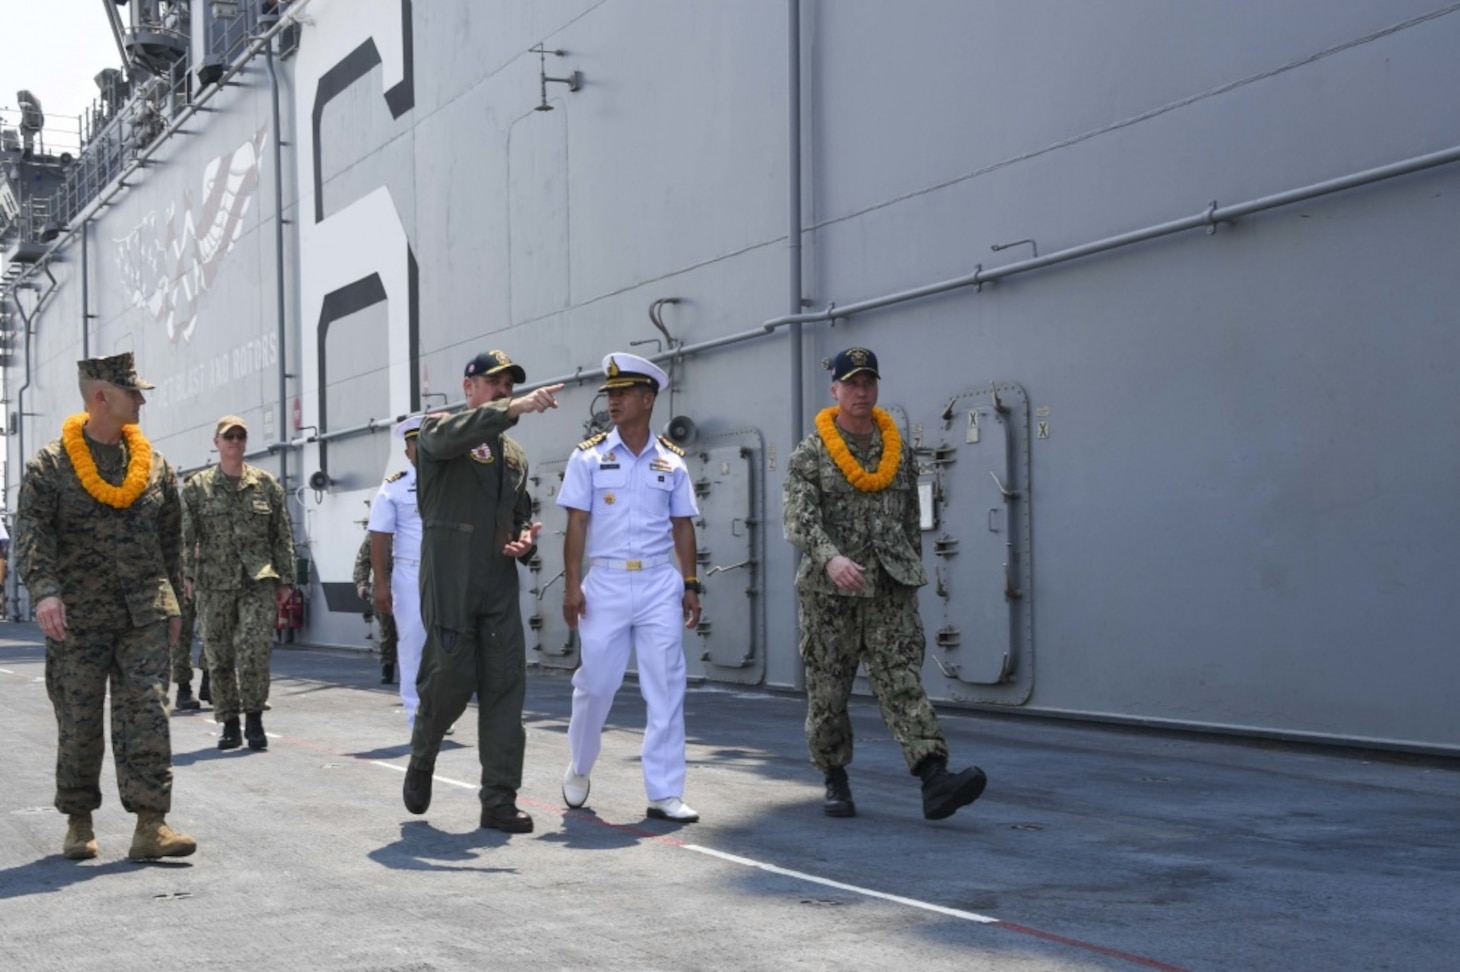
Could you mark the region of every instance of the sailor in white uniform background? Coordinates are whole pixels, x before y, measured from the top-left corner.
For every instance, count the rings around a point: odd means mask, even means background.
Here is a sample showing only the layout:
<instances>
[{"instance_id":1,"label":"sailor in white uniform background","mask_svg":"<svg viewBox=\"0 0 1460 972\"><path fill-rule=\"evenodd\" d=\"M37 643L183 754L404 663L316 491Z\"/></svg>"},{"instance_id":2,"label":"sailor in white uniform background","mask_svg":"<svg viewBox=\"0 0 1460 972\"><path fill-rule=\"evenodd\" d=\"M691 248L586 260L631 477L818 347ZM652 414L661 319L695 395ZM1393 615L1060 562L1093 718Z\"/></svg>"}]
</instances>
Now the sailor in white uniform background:
<instances>
[{"instance_id":1,"label":"sailor in white uniform background","mask_svg":"<svg viewBox=\"0 0 1460 972\"><path fill-rule=\"evenodd\" d=\"M563 794L568 807L582 807L588 798L590 772L600 751L602 729L625 673L632 646L636 655L639 686L648 712L642 751L642 769L650 817L688 823L699 815L682 801L685 779L685 736L683 707L686 679L682 634L699 623L700 611L693 518L699 513L681 448L650 432L650 418L656 395L669 386L668 376L652 362L631 354L615 353L604 358L609 412L615 428L584 441L569 459L557 503L569 512L564 551L564 618L579 631L581 664L573 678L572 714L569 728L570 762L564 777Z\"/></svg>"},{"instance_id":2,"label":"sailor in white uniform background","mask_svg":"<svg viewBox=\"0 0 1460 972\"><path fill-rule=\"evenodd\" d=\"M373 598L375 611L394 615L398 636L399 692L408 723L412 726L419 700L416 685L426 634L421 617L419 579L422 533L422 523L417 507L415 458L416 439L423 416L406 418L395 427L395 435L404 441L409 467L386 478L372 503L368 526L371 536L371 555L374 584Z\"/></svg>"}]
</instances>

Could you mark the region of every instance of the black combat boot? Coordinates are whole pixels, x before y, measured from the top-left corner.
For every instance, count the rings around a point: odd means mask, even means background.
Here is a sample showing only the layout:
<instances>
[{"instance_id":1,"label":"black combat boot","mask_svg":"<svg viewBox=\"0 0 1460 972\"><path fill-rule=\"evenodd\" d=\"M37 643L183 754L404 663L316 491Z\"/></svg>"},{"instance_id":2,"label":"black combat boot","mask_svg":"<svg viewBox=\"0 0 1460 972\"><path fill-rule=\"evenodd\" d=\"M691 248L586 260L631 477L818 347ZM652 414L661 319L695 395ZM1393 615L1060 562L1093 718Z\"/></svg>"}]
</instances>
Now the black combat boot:
<instances>
[{"instance_id":1,"label":"black combat boot","mask_svg":"<svg viewBox=\"0 0 1460 972\"><path fill-rule=\"evenodd\" d=\"M226 720L218 742L218 749L227 750L238 748L243 744L239 720L236 716Z\"/></svg>"},{"instance_id":2,"label":"black combat boot","mask_svg":"<svg viewBox=\"0 0 1460 972\"><path fill-rule=\"evenodd\" d=\"M244 732L249 748L253 750L267 750L268 741L262 725L261 712L246 713L245 726Z\"/></svg>"},{"instance_id":3,"label":"black combat boot","mask_svg":"<svg viewBox=\"0 0 1460 972\"><path fill-rule=\"evenodd\" d=\"M178 683L175 702L176 710L197 710L201 708L201 704L192 694L190 679Z\"/></svg>"},{"instance_id":4,"label":"black combat boot","mask_svg":"<svg viewBox=\"0 0 1460 972\"><path fill-rule=\"evenodd\" d=\"M411 765L406 772L403 788L403 801L407 810L415 815L424 814L431 804L433 769L419 769Z\"/></svg>"},{"instance_id":5,"label":"black combat boot","mask_svg":"<svg viewBox=\"0 0 1460 972\"><path fill-rule=\"evenodd\" d=\"M987 782L986 776L980 768L972 767L955 774L947 772L946 758L931 756L924 759L914 772L922 779L923 812L926 819L935 820L951 816L956 810L973 802L982 794Z\"/></svg>"},{"instance_id":6,"label":"black combat boot","mask_svg":"<svg viewBox=\"0 0 1460 972\"><path fill-rule=\"evenodd\" d=\"M395 680L395 665L392 663L383 663L381 670L381 684L393 684Z\"/></svg>"},{"instance_id":7,"label":"black combat boot","mask_svg":"<svg viewBox=\"0 0 1460 972\"><path fill-rule=\"evenodd\" d=\"M825 815L833 817L852 817L856 815L855 805L853 801L848 776L845 767L834 767L825 774L825 800L823 804L823 811Z\"/></svg>"},{"instance_id":8,"label":"black combat boot","mask_svg":"<svg viewBox=\"0 0 1460 972\"><path fill-rule=\"evenodd\" d=\"M210 674L208 670L204 669L202 674L199 691L197 697L202 702L207 702L211 704L212 700L210 688Z\"/></svg>"}]
</instances>

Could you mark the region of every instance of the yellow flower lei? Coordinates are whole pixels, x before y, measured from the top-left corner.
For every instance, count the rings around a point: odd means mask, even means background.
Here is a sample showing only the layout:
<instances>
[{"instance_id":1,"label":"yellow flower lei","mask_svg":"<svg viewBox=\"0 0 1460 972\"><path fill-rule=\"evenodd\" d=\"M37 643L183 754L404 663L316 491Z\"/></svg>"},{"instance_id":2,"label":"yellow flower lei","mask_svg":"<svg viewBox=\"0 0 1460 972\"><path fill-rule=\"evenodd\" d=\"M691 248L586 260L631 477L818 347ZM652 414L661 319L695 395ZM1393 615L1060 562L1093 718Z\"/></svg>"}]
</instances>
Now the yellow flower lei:
<instances>
[{"instance_id":1,"label":"yellow flower lei","mask_svg":"<svg viewBox=\"0 0 1460 972\"><path fill-rule=\"evenodd\" d=\"M864 470L851 454L835 425L835 419L839 412L838 407L826 407L816 415L816 426L826 448L840 470L852 485L863 492L877 492L886 489L894 479L901 461L902 441L895 422L885 410L874 407L871 414L883 438L883 452L875 473Z\"/></svg>"},{"instance_id":2,"label":"yellow flower lei","mask_svg":"<svg viewBox=\"0 0 1460 972\"><path fill-rule=\"evenodd\" d=\"M126 475L121 486L114 486L102 479L89 449L84 440L83 433L88 417L84 412L67 417L63 425L62 442L78 478L90 496L98 501L118 509L127 509L144 493L150 479L152 460L151 445L136 424L123 425L121 432L130 454Z\"/></svg>"}]
</instances>

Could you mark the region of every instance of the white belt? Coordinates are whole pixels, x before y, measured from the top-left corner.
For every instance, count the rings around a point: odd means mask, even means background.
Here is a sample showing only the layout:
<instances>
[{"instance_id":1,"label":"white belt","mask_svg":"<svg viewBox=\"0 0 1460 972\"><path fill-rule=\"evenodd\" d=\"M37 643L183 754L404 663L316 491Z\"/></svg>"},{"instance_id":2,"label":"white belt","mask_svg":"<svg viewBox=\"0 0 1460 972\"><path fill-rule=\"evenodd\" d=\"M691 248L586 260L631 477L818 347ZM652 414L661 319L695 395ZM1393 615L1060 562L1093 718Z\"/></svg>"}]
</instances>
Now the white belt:
<instances>
[{"instance_id":1,"label":"white belt","mask_svg":"<svg viewBox=\"0 0 1460 972\"><path fill-rule=\"evenodd\" d=\"M402 563L415 566L419 566L420 562L420 559L401 557L393 557L392 559L393 563Z\"/></svg>"},{"instance_id":2,"label":"white belt","mask_svg":"<svg viewBox=\"0 0 1460 972\"><path fill-rule=\"evenodd\" d=\"M670 554L635 560L615 560L604 558L591 558L590 562L592 566L618 570L637 571L670 563L673 558Z\"/></svg>"}]
</instances>

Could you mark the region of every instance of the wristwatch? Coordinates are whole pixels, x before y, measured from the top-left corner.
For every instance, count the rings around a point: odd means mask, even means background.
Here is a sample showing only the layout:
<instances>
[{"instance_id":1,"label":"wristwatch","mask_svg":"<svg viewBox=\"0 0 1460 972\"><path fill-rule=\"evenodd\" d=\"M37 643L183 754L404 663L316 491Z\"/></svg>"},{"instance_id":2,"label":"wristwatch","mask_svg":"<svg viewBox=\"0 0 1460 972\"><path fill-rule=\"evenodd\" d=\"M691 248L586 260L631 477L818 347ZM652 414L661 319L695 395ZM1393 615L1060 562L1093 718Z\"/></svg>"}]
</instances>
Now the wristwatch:
<instances>
[{"instance_id":1,"label":"wristwatch","mask_svg":"<svg viewBox=\"0 0 1460 972\"><path fill-rule=\"evenodd\" d=\"M699 595L704 594L704 586L695 575L684 578L684 586L686 591L692 591Z\"/></svg>"}]
</instances>

